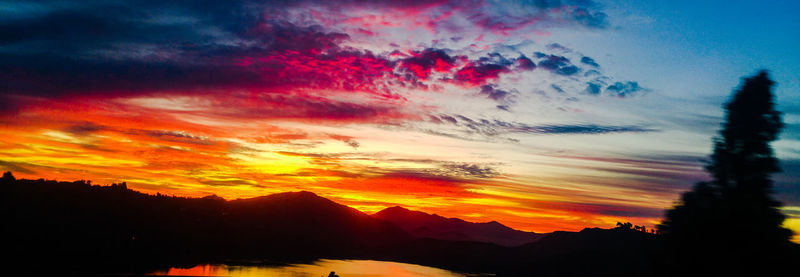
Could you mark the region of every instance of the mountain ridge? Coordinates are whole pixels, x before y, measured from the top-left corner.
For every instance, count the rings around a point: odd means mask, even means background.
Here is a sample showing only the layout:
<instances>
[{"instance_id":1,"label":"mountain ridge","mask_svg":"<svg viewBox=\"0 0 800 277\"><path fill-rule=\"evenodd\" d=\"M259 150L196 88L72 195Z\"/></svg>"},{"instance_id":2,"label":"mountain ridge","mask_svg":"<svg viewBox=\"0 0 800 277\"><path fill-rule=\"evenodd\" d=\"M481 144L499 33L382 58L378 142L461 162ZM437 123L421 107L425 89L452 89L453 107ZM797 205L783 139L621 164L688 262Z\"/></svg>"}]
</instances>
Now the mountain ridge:
<instances>
[{"instance_id":1,"label":"mountain ridge","mask_svg":"<svg viewBox=\"0 0 800 277\"><path fill-rule=\"evenodd\" d=\"M421 211L417 211L398 206L394 206L382 210L371 215L373 217L391 222L412 235L419 238L430 238L446 240L487 242L510 247L519 246L537 241L547 235L513 229L496 221L482 222L471 222L458 218L448 218L435 214L429 214Z\"/></svg>"},{"instance_id":2,"label":"mountain ridge","mask_svg":"<svg viewBox=\"0 0 800 277\"><path fill-rule=\"evenodd\" d=\"M16 265L18 269L77 273L120 272L143 274L153 270L179 266L191 267L198 264L252 261L265 264L286 263L307 263L317 259L363 259L405 262L467 272L499 273L514 276L527 275L534 271L559 273L564 270L552 265L591 265L606 264L640 273L641 266L655 241L656 235L604 229L584 232L557 232L539 241L513 247L478 241L448 240L414 236L396 225L307 191L282 193L246 199L226 200L216 196L196 198L146 194L128 189L126 185L96 186L85 181L65 182L0 178L0 217L6 225L0 243L11 256L5 261ZM470 226L503 226L499 222L471 223L458 219L447 219L448 222L466 223ZM439 221L444 217L419 212L421 216Z\"/></svg>"}]
</instances>

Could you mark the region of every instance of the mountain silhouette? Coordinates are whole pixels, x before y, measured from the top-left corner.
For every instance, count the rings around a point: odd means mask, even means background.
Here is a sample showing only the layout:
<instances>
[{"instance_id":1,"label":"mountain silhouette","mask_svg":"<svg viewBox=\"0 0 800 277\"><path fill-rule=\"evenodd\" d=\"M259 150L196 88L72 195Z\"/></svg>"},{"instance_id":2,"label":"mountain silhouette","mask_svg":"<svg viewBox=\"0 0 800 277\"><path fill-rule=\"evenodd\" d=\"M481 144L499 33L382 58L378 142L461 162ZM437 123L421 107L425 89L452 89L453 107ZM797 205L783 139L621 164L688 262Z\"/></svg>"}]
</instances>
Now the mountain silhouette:
<instances>
[{"instance_id":1,"label":"mountain silhouette","mask_svg":"<svg viewBox=\"0 0 800 277\"><path fill-rule=\"evenodd\" d=\"M306 191L281 193L246 199L226 200L216 196L197 198L144 194L127 188L125 183L106 186L91 185L88 181L60 182L56 181L16 179L9 172L0 181L0 219L3 223L0 244L10 271L20 270L26 275L51 274L85 275L114 273L139 274L172 267L188 267L208 263L238 263L259 264L306 263L318 259L365 259L403 262L437 267L465 272L490 273L513 276L613 275L624 269L626 273L645 276L653 275L655 252L660 242L658 235L627 229L586 229L580 232L556 232L545 235L528 233L511 229L496 222L474 223L393 207L372 216ZM511 247L504 246L499 235L520 240L541 235L538 241ZM406 232L407 227L416 230L416 235Z\"/></svg>"},{"instance_id":2,"label":"mountain silhouette","mask_svg":"<svg viewBox=\"0 0 800 277\"><path fill-rule=\"evenodd\" d=\"M308 192L289 192L254 198L227 201L217 196L194 198L144 194L128 189L124 183L110 186L97 186L85 181L65 182L38 180L19 180L3 179L0 183L0 213L5 229L0 241L7 253L11 253L15 263L22 264L33 261L46 261L53 264L53 268L64 266L81 270L87 267L104 267L110 270L138 270L178 264L191 264L229 259L283 262L308 261L323 257L332 258L344 258L355 257L371 248L410 241L414 238L391 223L373 218L367 214Z\"/></svg>"},{"instance_id":3,"label":"mountain silhouette","mask_svg":"<svg viewBox=\"0 0 800 277\"><path fill-rule=\"evenodd\" d=\"M221 223L226 226L236 226L258 230L258 236L280 237L286 239L302 241L307 244L318 245L324 245L333 242L339 247L368 246L389 244L413 238L393 224L372 218L367 214L350 207L342 205L308 191L279 193L255 198L228 201L224 211L228 213Z\"/></svg>"},{"instance_id":4,"label":"mountain silhouette","mask_svg":"<svg viewBox=\"0 0 800 277\"><path fill-rule=\"evenodd\" d=\"M397 206L379 211L371 216L383 220L393 223L412 235L419 238L431 238L444 240L488 242L504 246L518 246L537 241L547 235L516 230L494 221L483 223L475 223L456 218L447 218L434 214L430 214L419 211L413 211Z\"/></svg>"}]
</instances>

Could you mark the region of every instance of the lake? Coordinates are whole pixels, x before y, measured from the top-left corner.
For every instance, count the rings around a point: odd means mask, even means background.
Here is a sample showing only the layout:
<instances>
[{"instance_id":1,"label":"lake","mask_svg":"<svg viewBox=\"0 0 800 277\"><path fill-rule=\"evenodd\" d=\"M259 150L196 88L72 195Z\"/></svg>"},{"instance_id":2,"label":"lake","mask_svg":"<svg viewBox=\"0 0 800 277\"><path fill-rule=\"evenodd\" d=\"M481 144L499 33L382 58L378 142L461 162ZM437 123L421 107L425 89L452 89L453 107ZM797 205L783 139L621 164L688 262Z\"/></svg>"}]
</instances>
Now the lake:
<instances>
[{"instance_id":1,"label":"lake","mask_svg":"<svg viewBox=\"0 0 800 277\"><path fill-rule=\"evenodd\" d=\"M233 277L256 276L311 276L316 277L320 276L327 277L331 271L335 271L338 276L347 277L410 276L418 277L437 276L451 277L460 276L473 276L441 269L411 264L393 262L366 260L334 260L322 259L310 264L293 264L278 266L265 266L212 264L200 265L190 268L172 268L168 270L154 272L152 275L173 276L229 276Z\"/></svg>"}]
</instances>

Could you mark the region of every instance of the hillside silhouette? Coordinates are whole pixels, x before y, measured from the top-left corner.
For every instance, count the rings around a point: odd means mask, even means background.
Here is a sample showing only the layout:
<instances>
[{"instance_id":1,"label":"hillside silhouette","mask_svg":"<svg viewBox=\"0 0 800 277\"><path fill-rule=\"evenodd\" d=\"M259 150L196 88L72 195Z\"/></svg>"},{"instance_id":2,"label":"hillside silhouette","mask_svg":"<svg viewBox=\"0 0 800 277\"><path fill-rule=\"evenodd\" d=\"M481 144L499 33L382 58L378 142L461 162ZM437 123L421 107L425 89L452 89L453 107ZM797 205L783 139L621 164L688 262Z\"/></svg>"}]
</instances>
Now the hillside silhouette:
<instances>
[{"instance_id":1,"label":"hillside silhouette","mask_svg":"<svg viewBox=\"0 0 800 277\"><path fill-rule=\"evenodd\" d=\"M392 223L414 236L420 238L431 238L445 240L489 242L504 246L518 246L529 243L535 242L545 236L544 234L539 234L532 232L527 232L513 229L495 221L483 223L475 223L456 218L447 218L434 214L430 214L418 211L413 211L397 206L384 209L372 215L375 218L381 219Z\"/></svg>"},{"instance_id":2,"label":"hillside silhouette","mask_svg":"<svg viewBox=\"0 0 800 277\"><path fill-rule=\"evenodd\" d=\"M631 230L605 229L589 229L579 232L555 232L535 242L513 247L478 241L457 241L415 237L393 224L306 191L282 193L248 199L226 200L216 196L196 198L144 194L127 188L126 183L99 186L87 181L62 182L46 180L17 180L8 172L0 181L0 213L5 227L0 243L9 258L5 262L18 265L11 270L83 273L145 273L153 270L179 266L188 267L203 263L249 263L268 264L292 262L309 262L318 258L341 259L372 259L412 263L468 272L484 272L505 274L546 276L563 272L562 265L607 266L593 271L611 274L619 267L629 268L634 273L645 273L643 249L652 249L657 240L655 235Z\"/></svg>"}]
</instances>

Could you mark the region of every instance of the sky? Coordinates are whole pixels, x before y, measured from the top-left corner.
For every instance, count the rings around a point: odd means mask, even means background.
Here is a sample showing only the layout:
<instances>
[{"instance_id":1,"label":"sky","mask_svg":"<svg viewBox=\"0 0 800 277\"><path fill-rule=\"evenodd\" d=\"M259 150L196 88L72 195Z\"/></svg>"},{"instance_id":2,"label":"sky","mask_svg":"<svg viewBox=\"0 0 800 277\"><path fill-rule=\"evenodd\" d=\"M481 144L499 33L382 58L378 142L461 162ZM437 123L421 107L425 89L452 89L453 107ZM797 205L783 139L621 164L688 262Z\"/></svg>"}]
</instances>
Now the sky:
<instances>
[{"instance_id":1,"label":"sky","mask_svg":"<svg viewBox=\"0 0 800 277\"><path fill-rule=\"evenodd\" d=\"M127 181L128 187L145 192L192 196L218 195L229 200L304 189L371 214L394 205L479 222L495 220L517 229L539 232L613 226L619 221L654 227L679 196L696 182L710 179L703 168L724 115L722 106L743 78L766 68L777 83L774 92L786 126L774 147L784 172L775 175L775 197L784 203L785 225L800 233L800 121L800 17L795 13L800 3L793 1L608 1L579 0L501 1L479 0L451 1L134 1L0 1L0 169L12 171L18 178L90 180L96 185Z\"/></svg>"}]
</instances>

